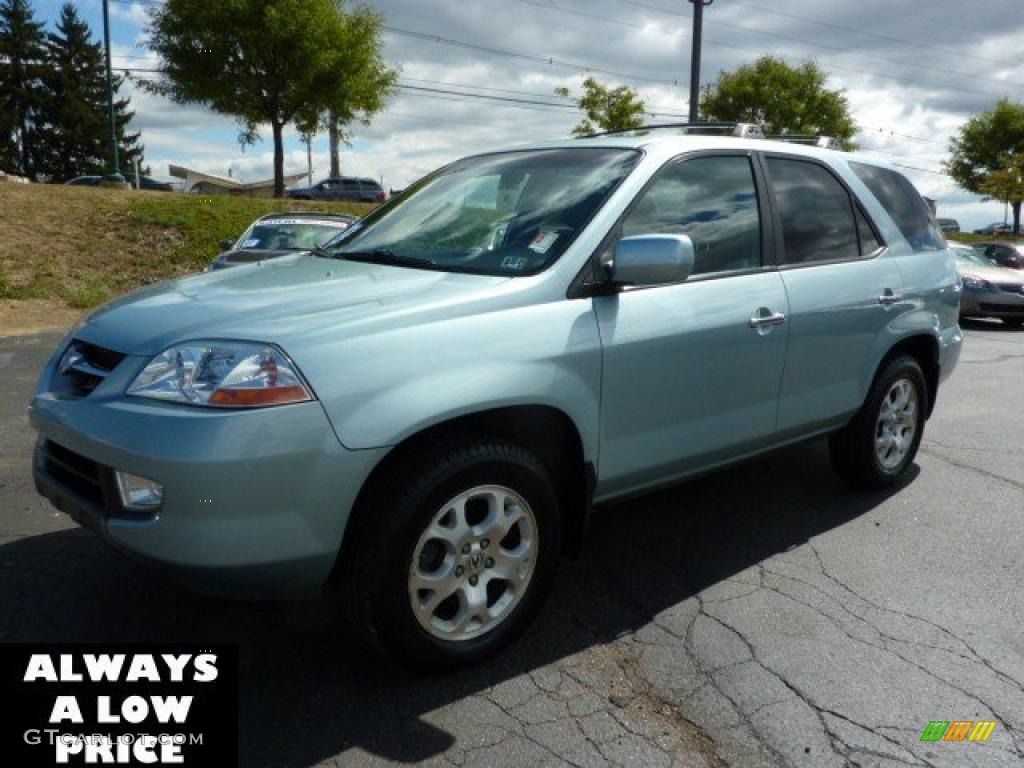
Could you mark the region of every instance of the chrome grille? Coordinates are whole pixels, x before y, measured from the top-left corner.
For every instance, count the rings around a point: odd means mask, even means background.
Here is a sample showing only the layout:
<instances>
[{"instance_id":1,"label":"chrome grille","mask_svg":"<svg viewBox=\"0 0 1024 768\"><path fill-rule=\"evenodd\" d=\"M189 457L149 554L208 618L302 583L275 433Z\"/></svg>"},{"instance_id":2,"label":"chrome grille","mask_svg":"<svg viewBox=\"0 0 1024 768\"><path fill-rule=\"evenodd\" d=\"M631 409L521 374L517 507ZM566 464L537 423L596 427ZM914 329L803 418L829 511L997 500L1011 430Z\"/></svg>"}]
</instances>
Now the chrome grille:
<instances>
[{"instance_id":1,"label":"chrome grille","mask_svg":"<svg viewBox=\"0 0 1024 768\"><path fill-rule=\"evenodd\" d=\"M124 354L76 339L71 342L58 364L52 384L52 390L55 394L75 398L85 397L92 393L96 388L120 363L125 358Z\"/></svg>"}]
</instances>

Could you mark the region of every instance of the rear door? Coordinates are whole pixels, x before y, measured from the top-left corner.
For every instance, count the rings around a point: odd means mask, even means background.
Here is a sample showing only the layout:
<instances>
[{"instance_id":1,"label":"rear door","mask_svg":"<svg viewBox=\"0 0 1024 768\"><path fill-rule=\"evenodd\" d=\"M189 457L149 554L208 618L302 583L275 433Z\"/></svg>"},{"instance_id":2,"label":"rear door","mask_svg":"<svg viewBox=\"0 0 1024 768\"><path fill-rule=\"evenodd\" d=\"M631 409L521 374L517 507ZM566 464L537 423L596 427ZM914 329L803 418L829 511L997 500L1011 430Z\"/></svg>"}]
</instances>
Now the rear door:
<instances>
[{"instance_id":1,"label":"rear door","mask_svg":"<svg viewBox=\"0 0 1024 768\"><path fill-rule=\"evenodd\" d=\"M781 437L796 436L839 424L860 407L865 363L902 301L903 279L894 258L888 256L880 235L844 182L825 164L805 157L766 153L763 158L775 216L780 269L790 307L789 347L779 400L779 429Z\"/></svg>"},{"instance_id":2,"label":"rear door","mask_svg":"<svg viewBox=\"0 0 1024 768\"><path fill-rule=\"evenodd\" d=\"M362 198L362 186L358 179L341 179L340 194L335 198L340 200L355 201L360 201Z\"/></svg>"},{"instance_id":3,"label":"rear door","mask_svg":"<svg viewBox=\"0 0 1024 768\"><path fill-rule=\"evenodd\" d=\"M619 237L649 234L687 234L695 244L696 262L693 276L683 283L630 290L593 299L603 346L601 444L597 496L610 496L657 483L743 455L771 442L775 431L777 398L785 358L787 301L781 278L772 264L770 222L757 167L750 152L700 154L682 158L664 167L637 199L603 247L602 260L610 259Z\"/></svg>"}]
</instances>

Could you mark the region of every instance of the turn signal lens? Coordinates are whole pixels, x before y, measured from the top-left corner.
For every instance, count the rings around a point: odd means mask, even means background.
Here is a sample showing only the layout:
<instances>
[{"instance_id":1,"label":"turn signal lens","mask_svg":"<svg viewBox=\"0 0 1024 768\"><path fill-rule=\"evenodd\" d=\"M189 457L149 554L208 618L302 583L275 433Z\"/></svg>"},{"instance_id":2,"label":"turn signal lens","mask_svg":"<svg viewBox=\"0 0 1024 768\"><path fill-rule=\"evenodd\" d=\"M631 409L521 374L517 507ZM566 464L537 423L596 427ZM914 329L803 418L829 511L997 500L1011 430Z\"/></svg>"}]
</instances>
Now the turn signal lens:
<instances>
[{"instance_id":1,"label":"turn signal lens","mask_svg":"<svg viewBox=\"0 0 1024 768\"><path fill-rule=\"evenodd\" d=\"M223 406L248 407L267 405L275 405L302 402L310 399L307 391L302 386L287 386L283 387L270 387L259 389L218 389L210 397L208 404Z\"/></svg>"}]
</instances>

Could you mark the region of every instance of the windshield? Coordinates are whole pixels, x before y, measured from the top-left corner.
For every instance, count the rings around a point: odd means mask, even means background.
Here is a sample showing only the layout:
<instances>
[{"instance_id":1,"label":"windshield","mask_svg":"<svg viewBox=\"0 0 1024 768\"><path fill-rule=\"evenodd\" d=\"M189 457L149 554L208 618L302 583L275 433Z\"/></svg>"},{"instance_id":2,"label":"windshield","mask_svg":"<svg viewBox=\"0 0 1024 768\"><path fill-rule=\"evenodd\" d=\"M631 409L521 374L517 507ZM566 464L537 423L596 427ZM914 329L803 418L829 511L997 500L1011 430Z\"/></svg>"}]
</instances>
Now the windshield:
<instances>
[{"instance_id":1,"label":"windshield","mask_svg":"<svg viewBox=\"0 0 1024 768\"><path fill-rule=\"evenodd\" d=\"M977 254L973 249L965 248L952 248L953 254L958 263L966 265L980 266L989 267L993 266L992 262Z\"/></svg>"},{"instance_id":2,"label":"windshield","mask_svg":"<svg viewBox=\"0 0 1024 768\"><path fill-rule=\"evenodd\" d=\"M417 183L398 200L376 211L339 238L331 249L331 256L385 260L433 269L508 275L532 274L554 262L567 248L614 189L629 174L641 155L635 150L585 147L513 152L469 158L456 163Z\"/></svg>"},{"instance_id":3,"label":"windshield","mask_svg":"<svg viewBox=\"0 0 1024 768\"><path fill-rule=\"evenodd\" d=\"M237 241L235 248L250 250L303 250L322 247L349 227L349 223L341 220L319 219L274 219L255 222Z\"/></svg>"}]
</instances>

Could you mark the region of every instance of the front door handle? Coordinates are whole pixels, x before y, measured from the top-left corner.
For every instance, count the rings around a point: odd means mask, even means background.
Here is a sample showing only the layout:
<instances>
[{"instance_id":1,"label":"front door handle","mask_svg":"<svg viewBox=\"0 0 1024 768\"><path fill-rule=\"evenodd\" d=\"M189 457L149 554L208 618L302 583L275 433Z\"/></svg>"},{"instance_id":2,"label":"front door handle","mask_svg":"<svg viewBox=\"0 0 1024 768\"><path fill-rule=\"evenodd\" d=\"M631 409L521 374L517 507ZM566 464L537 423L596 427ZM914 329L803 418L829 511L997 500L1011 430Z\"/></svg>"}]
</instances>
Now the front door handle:
<instances>
[{"instance_id":1,"label":"front door handle","mask_svg":"<svg viewBox=\"0 0 1024 768\"><path fill-rule=\"evenodd\" d=\"M885 306L895 304L903 301L903 295L887 288L878 299L879 304Z\"/></svg>"},{"instance_id":2,"label":"front door handle","mask_svg":"<svg viewBox=\"0 0 1024 768\"><path fill-rule=\"evenodd\" d=\"M784 313L772 313L767 310L762 310L759 314L749 319L749 327L757 329L772 326L784 324L786 317Z\"/></svg>"}]
</instances>

